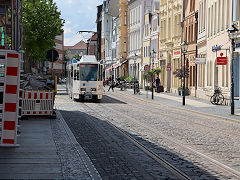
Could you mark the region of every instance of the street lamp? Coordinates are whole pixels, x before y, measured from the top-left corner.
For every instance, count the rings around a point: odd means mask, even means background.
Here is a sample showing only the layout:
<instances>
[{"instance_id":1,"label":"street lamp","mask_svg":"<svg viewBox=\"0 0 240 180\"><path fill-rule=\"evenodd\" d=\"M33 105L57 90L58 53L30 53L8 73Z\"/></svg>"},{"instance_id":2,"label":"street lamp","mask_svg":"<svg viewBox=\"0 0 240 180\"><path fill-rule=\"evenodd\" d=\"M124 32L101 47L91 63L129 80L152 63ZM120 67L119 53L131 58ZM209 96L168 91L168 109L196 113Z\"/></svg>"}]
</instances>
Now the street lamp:
<instances>
[{"instance_id":1,"label":"street lamp","mask_svg":"<svg viewBox=\"0 0 240 180\"><path fill-rule=\"evenodd\" d=\"M136 94L136 78L137 80L136 75L136 61L137 55L135 52L135 54L134 57L135 55L134 60L134 94Z\"/></svg>"},{"instance_id":2,"label":"street lamp","mask_svg":"<svg viewBox=\"0 0 240 180\"><path fill-rule=\"evenodd\" d=\"M186 41L185 41L181 44L181 48L183 55L184 53L184 62L183 77L183 87L182 94L183 98L182 105L185 106L185 77L186 71L185 73L186 69L186 65L185 64L186 60L185 56L188 49L188 45Z\"/></svg>"},{"instance_id":3,"label":"street lamp","mask_svg":"<svg viewBox=\"0 0 240 180\"><path fill-rule=\"evenodd\" d=\"M152 53L152 99L154 99L154 75L153 71L154 67L154 56L156 53L153 48Z\"/></svg>"},{"instance_id":4,"label":"street lamp","mask_svg":"<svg viewBox=\"0 0 240 180\"><path fill-rule=\"evenodd\" d=\"M229 29L228 28L228 33L230 40L231 38L232 51L232 55L231 70L231 114L234 115L234 75L233 68L234 64L233 63L234 59L235 43L235 39L236 39L238 35L238 31L239 31L235 26L233 23Z\"/></svg>"}]
</instances>

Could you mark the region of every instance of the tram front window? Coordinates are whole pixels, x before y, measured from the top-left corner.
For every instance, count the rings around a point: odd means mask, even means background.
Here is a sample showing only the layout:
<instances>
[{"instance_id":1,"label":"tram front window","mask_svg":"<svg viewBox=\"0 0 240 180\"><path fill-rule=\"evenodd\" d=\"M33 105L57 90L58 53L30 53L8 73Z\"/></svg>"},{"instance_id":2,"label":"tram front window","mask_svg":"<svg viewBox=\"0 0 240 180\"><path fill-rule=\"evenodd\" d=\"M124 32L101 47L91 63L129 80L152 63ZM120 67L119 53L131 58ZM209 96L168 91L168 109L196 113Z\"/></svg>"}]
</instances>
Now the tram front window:
<instances>
[{"instance_id":1,"label":"tram front window","mask_svg":"<svg viewBox=\"0 0 240 180\"><path fill-rule=\"evenodd\" d=\"M83 81L97 81L98 69L98 65L89 65L85 64L87 65L80 65L80 80Z\"/></svg>"}]
</instances>

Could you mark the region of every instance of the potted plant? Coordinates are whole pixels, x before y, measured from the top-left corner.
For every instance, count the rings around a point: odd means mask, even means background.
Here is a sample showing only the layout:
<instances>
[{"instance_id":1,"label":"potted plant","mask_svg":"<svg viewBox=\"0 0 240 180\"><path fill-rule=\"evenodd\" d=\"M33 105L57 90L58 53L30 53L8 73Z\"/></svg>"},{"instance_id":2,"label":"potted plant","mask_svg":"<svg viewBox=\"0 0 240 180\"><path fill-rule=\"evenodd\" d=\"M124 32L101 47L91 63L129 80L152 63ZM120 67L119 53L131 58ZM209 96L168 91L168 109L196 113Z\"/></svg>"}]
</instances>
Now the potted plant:
<instances>
[{"instance_id":1,"label":"potted plant","mask_svg":"<svg viewBox=\"0 0 240 180\"><path fill-rule=\"evenodd\" d=\"M184 66L182 66L182 67L173 72L173 76L174 75L180 79L183 80L184 76L184 74L185 74L185 78L188 78L189 76L189 68L187 67L185 67L185 73L184 72ZM180 96L184 94L182 94L183 92L182 93L183 89L183 88L182 86L178 88L178 93ZM185 89L185 95L190 95L190 91L186 86Z\"/></svg>"}]
</instances>

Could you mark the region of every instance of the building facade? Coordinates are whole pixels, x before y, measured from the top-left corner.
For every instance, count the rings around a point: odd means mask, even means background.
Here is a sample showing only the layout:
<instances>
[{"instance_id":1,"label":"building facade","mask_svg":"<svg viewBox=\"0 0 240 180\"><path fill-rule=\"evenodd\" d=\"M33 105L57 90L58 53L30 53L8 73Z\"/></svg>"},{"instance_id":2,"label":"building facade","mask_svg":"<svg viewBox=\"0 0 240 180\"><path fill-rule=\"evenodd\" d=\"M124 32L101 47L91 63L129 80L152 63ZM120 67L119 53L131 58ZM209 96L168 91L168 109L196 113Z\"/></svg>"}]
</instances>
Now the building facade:
<instances>
[{"instance_id":1,"label":"building facade","mask_svg":"<svg viewBox=\"0 0 240 180\"><path fill-rule=\"evenodd\" d=\"M197 38L198 32L197 34L198 14L198 0L188 0L190 1L185 1L184 7L184 11L183 30L183 39L187 42L188 46L188 49L186 53L186 66L189 71L189 76L186 80L186 86L190 91L190 95L194 96L195 94L196 81L197 81L196 77L196 73L197 69L196 68L195 59L197 55Z\"/></svg>"},{"instance_id":2,"label":"building facade","mask_svg":"<svg viewBox=\"0 0 240 180\"><path fill-rule=\"evenodd\" d=\"M121 69L120 76L128 76L128 13L128 0L119 0L119 5L118 3L119 11L119 54L121 65Z\"/></svg>"},{"instance_id":3,"label":"building facade","mask_svg":"<svg viewBox=\"0 0 240 180\"><path fill-rule=\"evenodd\" d=\"M229 104L229 100L231 83L231 73L230 69L231 61L231 43L230 43L227 30L231 26L232 20L232 0L223 0L219 1L215 0L199 0L199 5L198 40L198 58L203 58L203 63L200 65L198 65L198 71L197 75L198 79L197 96L204 99L209 99L209 96L213 94L215 88L220 87L225 95L226 97L226 104ZM216 58L221 54L229 59L227 65L216 65ZM214 51L214 47L220 47L217 51Z\"/></svg>"},{"instance_id":4,"label":"building facade","mask_svg":"<svg viewBox=\"0 0 240 180\"><path fill-rule=\"evenodd\" d=\"M64 50L66 51L66 55L69 59L73 59L71 58L76 54L81 55L79 56L86 55L87 55L87 44L82 40L80 41L76 44L73 46L64 46Z\"/></svg>"},{"instance_id":5,"label":"building facade","mask_svg":"<svg viewBox=\"0 0 240 180\"><path fill-rule=\"evenodd\" d=\"M181 68L182 64L181 63L181 46L180 46L182 38L181 26L182 12L182 0L170 1L172 0L161 0L160 3L160 46L159 50L160 66L162 70L161 76L161 80L163 84L165 92L166 91L176 93L178 88L181 87L181 82L178 78L173 75L173 72L180 68Z\"/></svg>"}]
</instances>

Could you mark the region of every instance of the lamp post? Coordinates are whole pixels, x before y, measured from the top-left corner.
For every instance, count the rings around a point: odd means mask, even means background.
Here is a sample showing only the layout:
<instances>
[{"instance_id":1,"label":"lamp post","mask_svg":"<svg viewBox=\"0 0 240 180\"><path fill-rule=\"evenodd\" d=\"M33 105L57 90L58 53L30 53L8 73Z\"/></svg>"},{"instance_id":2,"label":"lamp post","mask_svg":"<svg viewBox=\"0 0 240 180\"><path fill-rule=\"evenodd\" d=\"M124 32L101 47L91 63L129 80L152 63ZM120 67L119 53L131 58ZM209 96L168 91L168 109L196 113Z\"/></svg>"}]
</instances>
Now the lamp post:
<instances>
[{"instance_id":1,"label":"lamp post","mask_svg":"<svg viewBox=\"0 0 240 180\"><path fill-rule=\"evenodd\" d=\"M135 53L134 57L135 55L134 60L134 94L136 94L136 61L137 55L136 53Z\"/></svg>"},{"instance_id":2,"label":"lamp post","mask_svg":"<svg viewBox=\"0 0 240 180\"><path fill-rule=\"evenodd\" d=\"M185 56L188 49L188 45L186 41L185 41L181 44L181 48L183 55L184 53L184 64L183 68L184 66L183 73L183 87L182 94L183 98L182 101L182 105L185 106L185 77L186 71L186 67L185 63L186 65L186 60Z\"/></svg>"},{"instance_id":3,"label":"lamp post","mask_svg":"<svg viewBox=\"0 0 240 180\"><path fill-rule=\"evenodd\" d=\"M233 23L229 29L228 28L228 33L229 37L231 40L232 50L232 54L231 69L231 114L233 115L235 114L234 109L234 74L233 70L234 66L234 62L233 64L234 59L235 43L235 39L237 38L238 32L239 31L235 26Z\"/></svg>"},{"instance_id":4,"label":"lamp post","mask_svg":"<svg viewBox=\"0 0 240 180\"><path fill-rule=\"evenodd\" d=\"M154 56L156 53L153 48L152 53L152 99L154 99L154 75L153 71L154 67Z\"/></svg>"}]
</instances>

